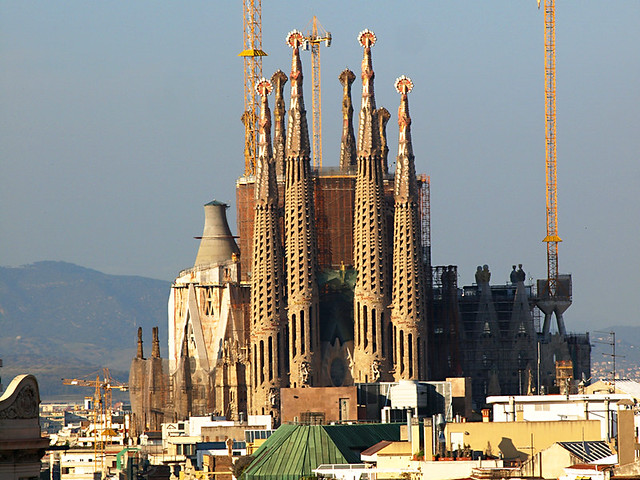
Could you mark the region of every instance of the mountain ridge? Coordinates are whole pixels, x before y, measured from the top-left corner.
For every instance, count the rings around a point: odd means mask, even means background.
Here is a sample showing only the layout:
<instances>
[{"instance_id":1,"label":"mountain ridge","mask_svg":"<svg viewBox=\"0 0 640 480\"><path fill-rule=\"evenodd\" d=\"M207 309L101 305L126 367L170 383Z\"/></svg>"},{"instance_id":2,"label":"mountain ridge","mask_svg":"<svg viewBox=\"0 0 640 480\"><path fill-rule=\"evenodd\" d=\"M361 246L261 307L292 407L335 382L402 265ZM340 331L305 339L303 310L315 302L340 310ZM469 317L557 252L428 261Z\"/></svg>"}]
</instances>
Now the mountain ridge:
<instances>
[{"instance_id":1,"label":"mountain ridge","mask_svg":"<svg viewBox=\"0 0 640 480\"><path fill-rule=\"evenodd\" d=\"M151 328L158 325L161 348L167 345L167 303L171 282L137 276L111 275L67 262L42 261L18 267L0 267L0 355L4 362L3 376L7 377L28 371L37 375L43 398L61 395L77 395L82 393L61 385L60 377L76 378L94 375L104 367L110 368L113 376L121 381L127 381L129 365L135 353L138 327L142 327L146 344L151 345Z\"/></svg>"}]
</instances>

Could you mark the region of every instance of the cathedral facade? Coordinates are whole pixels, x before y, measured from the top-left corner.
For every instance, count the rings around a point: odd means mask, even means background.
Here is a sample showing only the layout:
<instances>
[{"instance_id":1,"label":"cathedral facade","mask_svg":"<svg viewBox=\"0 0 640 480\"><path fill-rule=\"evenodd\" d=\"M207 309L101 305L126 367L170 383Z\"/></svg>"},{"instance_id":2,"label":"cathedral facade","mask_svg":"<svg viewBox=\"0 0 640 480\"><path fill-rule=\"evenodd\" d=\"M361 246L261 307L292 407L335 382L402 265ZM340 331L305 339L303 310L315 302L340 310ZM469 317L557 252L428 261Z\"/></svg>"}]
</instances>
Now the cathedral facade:
<instances>
[{"instance_id":1,"label":"cathedral facade","mask_svg":"<svg viewBox=\"0 0 640 480\"><path fill-rule=\"evenodd\" d=\"M343 88L343 130L339 167L313 170L310 163L310 141L303 91L303 77L300 49L304 37L294 30L286 39L293 52L290 77L279 71L257 85L261 99L259 145L255 176L243 176L237 182L239 249L225 222L223 206L207 205L204 210L218 208L215 221L206 222L196 266L181 273L172 287L169 309L169 369L172 404L177 415L215 412L237 419L241 412L278 416L281 387L347 386L357 382L428 379L427 305L425 291L425 272L419 203L424 180L415 175L408 98L413 83L403 76L396 87L400 95L398 168L395 175L388 172L386 126L390 116L386 109L376 107L372 50L377 38L367 29L357 37L364 51L361 70L362 98L356 137L350 86L357 76L347 69L338 76ZM201 250L215 240L222 252L206 258ZM290 104L285 116L283 93L286 82L290 87ZM268 97L275 89L275 110L272 118Z\"/></svg>"},{"instance_id":2,"label":"cathedral facade","mask_svg":"<svg viewBox=\"0 0 640 480\"><path fill-rule=\"evenodd\" d=\"M164 379L151 382L164 386L165 422L210 413L241 421L245 415L271 415L279 424L281 388L293 387L338 387L364 383L431 380L470 375L479 408L488 392L519 393L540 368L540 354L535 354L540 338L533 321L534 294L519 276L513 278L509 305L496 308L496 290L489 286L489 268L478 273L472 294L458 287L456 266L431 267L428 177L416 174L408 99L414 83L402 75L394 85L400 97L397 118L375 104L372 51L377 37L368 29L357 36L363 51L361 70L361 98L356 135L351 88L357 76L347 68L337 77L343 88L340 158L337 167L312 168L300 53L302 33L293 30L285 40L293 52L290 76L279 70L256 86L261 99L256 174L241 176L236 183L238 237L233 236L226 220L227 205L214 201L205 206L205 224L194 266L179 273L171 288L168 310L169 324L168 372L163 371ZM389 172L386 127L391 118L397 119L399 136L395 172ZM134 381L150 383L143 363L141 346L132 367ZM156 405L158 401L132 398L132 405ZM288 82L290 91L289 109L285 110L284 89ZM159 422L156 412L133 413ZM271 92L275 94L273 116L268 102Z\"/></svg>"}]
</instances>

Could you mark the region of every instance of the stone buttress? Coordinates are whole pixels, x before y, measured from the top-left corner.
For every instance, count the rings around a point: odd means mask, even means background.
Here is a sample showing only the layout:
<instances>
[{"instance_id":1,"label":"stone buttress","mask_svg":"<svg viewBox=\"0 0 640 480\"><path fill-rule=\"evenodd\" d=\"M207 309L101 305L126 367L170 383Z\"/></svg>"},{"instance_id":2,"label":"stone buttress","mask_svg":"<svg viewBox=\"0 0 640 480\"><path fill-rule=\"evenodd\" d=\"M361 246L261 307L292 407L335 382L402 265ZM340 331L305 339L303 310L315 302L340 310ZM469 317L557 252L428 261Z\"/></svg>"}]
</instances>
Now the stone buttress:
<instances>
[{"instance_id":1,"label":"stone buttress","mask_svg":"<svg viewBox=\"0 0 640 480\"><path fill-rule=\"evenodd\" d=\"M364 49L362 65L362 103L359 119L359 123L354 213L354 266L357 272L357 277L354 294L354 360L352 369L354 382L374 382L391 380L391 339L389 327L389 309L388 260L386 244L386 223L384 207L383 177L380 147L380 132L374 94L374 74L371 58L371 48L375 42L376 38L372 31L366 30L359 34L359 40Z\"/></svg>"},{"instance_id":2,"label":"stone buttress","mask_svg":"<svg viewBox=\"0 0 640 480\"><path fill-rule=\"evenodd\" d=\"M317 283L317 240L314 223L314 188L310 168L310 153L309 136L302 87L303 79L299 49L304 38L300 32L294 31L287 36L287 42L293 49L291 76L291 100L288 114L285 177L285 264L287 279L290 373L290 383L291 387L314 386L318 373L319 327L319 299Z\"/></svg>"}]
</instances>

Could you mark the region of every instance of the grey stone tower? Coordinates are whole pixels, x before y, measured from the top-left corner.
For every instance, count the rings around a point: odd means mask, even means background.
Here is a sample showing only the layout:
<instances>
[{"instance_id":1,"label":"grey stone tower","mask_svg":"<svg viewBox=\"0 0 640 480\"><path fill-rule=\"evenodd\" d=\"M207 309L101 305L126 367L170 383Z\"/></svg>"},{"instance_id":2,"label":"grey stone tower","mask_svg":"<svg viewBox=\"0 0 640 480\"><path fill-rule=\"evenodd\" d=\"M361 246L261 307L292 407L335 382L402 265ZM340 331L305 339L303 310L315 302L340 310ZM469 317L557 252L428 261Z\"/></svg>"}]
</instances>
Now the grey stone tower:
<instances>
[{"instance_id":1,"label":"grey stone tower","mask_svg":"<svg viewBox=\"0 0 640 480\"><path fill-rule=\"evenodd\" d=\"M403 76L396 80L395 87L401 95L401 103L398 111L399 133L399 145L394 183L395 193L393 253L393 280L391 321L393 325L394 339L395 380L418 380L427 378L427 347L426 308L423 280L422 250L420 244L420 226L417 185L411 137L411 121L408 104L408 94L413 87L411 80Z\"/></svg>"},{"instance_id":2,"label":"grey stone tower","mask_svg":"<svg viewBox=\"0 0 640 480\"><path fill-rule=\"evenodd\" d=\"M319 341L319 299L316 279L317 271L317 240L314 224L314 189L310 169L310 154L309 137L302 89L303 79L299 50L303 40L302 34L294 30L287 37L287 42L293 49L291 80L291 95L290 108L288 113L285 176L285 254L287 279L290 373L290 383L291 387L311 386L315 384L318 372L317 364Z\"/></svg>"},{"instance_id":3,"label":"grey stone tower","mask_svg":"<svg viewBox=\"0 0 640 480\"><path fill-rule=\"evenodd\" d=\"M284 288L283 258L278 213L278 192L276 176L276 165L274 160L271 142L271 116L267 98L272 89L272 84L263 78L258 82L257 89L261 97L261 104L257 167L255 186L255 205L253 247L253 261L251 283L251 384L253 394L251 398L251 411L257 415L271 414L277 423L279 415L279 389L286 386L284 365L286 349L285 344L286 319L284 315Z\"/></svg>"},{"instance_id":4,"label":"grey stone tower","mask_svg":"<svg viewBox=\"0 0 640 480\"><path fill-rule=\"evenodd\" d=\"M391 341L389 326L388 260L386 245L382 163L380 153L380 134L374 95L374 74L371 57L371 48L377 40L373 32L366 30L359 34L359 41L365 49L362 64L362 106L360 111L357 158L357 172L354 209L354 266L357 272L354 296L354 356L353 377L356 382L371 382L390 380L391 365L389 356Z\"/></svg>"}]
</instances>

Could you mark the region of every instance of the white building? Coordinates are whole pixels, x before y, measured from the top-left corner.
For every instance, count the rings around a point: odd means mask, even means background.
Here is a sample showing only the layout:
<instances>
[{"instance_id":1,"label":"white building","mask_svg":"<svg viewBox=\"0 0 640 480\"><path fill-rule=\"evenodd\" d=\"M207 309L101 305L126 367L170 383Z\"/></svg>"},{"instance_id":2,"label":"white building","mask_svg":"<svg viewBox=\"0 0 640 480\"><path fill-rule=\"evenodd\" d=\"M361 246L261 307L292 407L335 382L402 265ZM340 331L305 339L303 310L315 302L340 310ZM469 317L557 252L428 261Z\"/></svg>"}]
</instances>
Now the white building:
<instances>
[{"instance_id":1,"label":"white building","mask_svg":"<svg viewBox=\"0 0 640 480\"><path fill-rule=\"evenodd\" d=\"M493 407L493 422L528 421L594 420L599 420L601 424L602 439L609 440L617 435L617 421L618 401L634 402L633 397L627 394L578 394L576 395L542 395L520 396L493 396L487 397L487 403ZM639 419L636 415L636 426Z\"/></svg>"}]
</instances>

